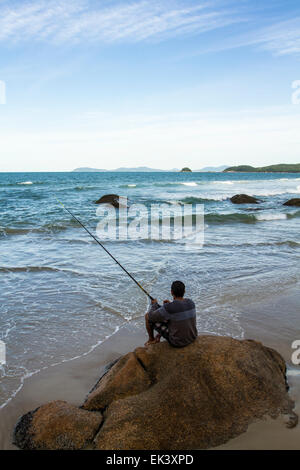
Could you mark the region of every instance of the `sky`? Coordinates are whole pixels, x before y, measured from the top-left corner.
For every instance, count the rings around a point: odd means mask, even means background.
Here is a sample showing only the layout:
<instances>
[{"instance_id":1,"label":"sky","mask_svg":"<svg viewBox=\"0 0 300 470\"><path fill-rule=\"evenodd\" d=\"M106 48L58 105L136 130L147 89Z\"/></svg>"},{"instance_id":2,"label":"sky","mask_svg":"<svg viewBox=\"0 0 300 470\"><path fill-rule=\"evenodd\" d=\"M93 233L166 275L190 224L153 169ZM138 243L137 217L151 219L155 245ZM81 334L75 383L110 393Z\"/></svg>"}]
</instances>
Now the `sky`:
<instances>
[{"instance_id":1,"label":"sky","mask_svg":"<svg viewBox=\"0 0 300 470\"><path fill-rule=\"evenodd\" d=\"M280 163L300 163L300 0L135 0L131 1L97 0L0 0L0 171L68 171L78 167L107 168L145 166L164 169L188 166L194 170L209 166L248 164L258 166Z\"/></svg>"}]
</instances>

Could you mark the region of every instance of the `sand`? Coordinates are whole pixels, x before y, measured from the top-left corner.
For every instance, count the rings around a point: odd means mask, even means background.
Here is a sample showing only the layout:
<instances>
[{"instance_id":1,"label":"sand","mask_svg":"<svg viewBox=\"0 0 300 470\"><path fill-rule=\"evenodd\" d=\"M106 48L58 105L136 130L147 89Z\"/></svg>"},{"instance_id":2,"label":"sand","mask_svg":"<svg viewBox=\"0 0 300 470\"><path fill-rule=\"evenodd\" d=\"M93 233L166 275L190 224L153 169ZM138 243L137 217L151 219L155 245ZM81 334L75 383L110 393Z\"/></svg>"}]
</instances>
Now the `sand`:
<instances>
[{"instance_id":1,"label":"sand","mask_svg":"<svg viewBox=\"0 0 300 470\"><path fill-rule=\"evenodd\" d=\"M78 405L82 404L84 398L102 374L106 365L136 347L144 344L146 337L144 330L133 327L128 324L107 340L101 344L91 353L80 358L50 367L25 380L23 388L0 412L0 449L15 449L12 443L12 435L15 424L20 416L48 401L60 399ZM240 320L245 332L245 338L257 339L267 346L277 349L286 360L289 370L288 378L291 396L295 401L295 410L300 416L300 366L296 366L291 363L291 345L293 341L300 338L300 296L298 290L294 289L285 294L269 299L263 303L261 302L242 307ZM250 425L247 432L223 445L215 450L268 450L279 449L283 450L300 449L300 425L292 429L287 429L284 422L284 418L280 417L276 421L269 418Z\"/></svg>"}]
</instances>

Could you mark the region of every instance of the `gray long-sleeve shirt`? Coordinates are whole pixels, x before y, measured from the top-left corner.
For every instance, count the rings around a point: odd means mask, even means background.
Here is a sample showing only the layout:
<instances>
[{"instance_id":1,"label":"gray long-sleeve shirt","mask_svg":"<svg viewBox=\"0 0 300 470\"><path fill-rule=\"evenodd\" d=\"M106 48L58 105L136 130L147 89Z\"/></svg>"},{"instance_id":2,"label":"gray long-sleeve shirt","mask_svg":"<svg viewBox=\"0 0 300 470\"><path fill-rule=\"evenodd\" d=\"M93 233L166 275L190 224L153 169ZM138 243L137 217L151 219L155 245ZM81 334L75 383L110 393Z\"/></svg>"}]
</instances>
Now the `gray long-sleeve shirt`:
<instances>
[{"instance_id":1,"label":"gray long-sleeve shirt","mask_svg":"<svg viewBox=\"0 0 300 470\"><path fill-rule=\"evenodd\" d=\"M174 300L173 302L167 303L160 307L157 303L152 305L148 313L149 320L151 323L162 322L168 322L169 337L169 341L173 346L180 347L186 346L194 341L198 334L196 326L196 311L194 302L190 299L184 299L182 300Z\"/></svg>"}]
</instances>

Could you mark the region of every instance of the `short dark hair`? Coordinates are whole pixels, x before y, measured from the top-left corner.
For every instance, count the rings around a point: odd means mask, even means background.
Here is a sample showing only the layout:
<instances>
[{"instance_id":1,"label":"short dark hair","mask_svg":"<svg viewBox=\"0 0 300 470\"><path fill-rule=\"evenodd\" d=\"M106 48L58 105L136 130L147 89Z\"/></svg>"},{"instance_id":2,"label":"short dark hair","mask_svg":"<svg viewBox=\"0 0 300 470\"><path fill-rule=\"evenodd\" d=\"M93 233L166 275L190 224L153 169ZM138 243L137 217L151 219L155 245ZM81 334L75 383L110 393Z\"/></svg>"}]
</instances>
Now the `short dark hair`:
<instances>
[{"instance_id":1,"label":"short dark hair","mask_svg":"<svg viewBox=\"0 0 300 470\"><path fill-rule=\"evenodd\" d=\"M177 297L183 297L185 292L185 286L183 282L179 281L174 281L171 286L171 290L174 296Z\"/></svg>"}]
</instances>

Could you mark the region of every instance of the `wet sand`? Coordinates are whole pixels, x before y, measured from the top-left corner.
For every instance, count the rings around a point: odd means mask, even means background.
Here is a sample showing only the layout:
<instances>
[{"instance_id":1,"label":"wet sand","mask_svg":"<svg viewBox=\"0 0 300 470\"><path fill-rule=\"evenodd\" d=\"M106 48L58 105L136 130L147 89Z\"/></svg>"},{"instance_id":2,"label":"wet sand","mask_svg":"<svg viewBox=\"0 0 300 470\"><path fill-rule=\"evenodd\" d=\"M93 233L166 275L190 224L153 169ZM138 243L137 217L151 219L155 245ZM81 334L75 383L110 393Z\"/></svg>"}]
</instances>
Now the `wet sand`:
<instances>
[{"instance_id":1,"label":"wet sand","mask_svg":"<svg viewBox=\"0 0 300 470\"><path fill-rule=\"evenodd\" d=\"M289 393L295 404L294 411L299 415L299 423L294 429L289 429L285 427L284 417L280 417L276 420L270 418L251 424L248 428L247 432L219 447L216 449L223 450L300 450L300 367L291 363L291 356L294 351L291 347L292 343L296 340L300 340L300 294L298 289L292 289L285 295L279 295L272 298L265 302L253 303L251 306L245 307L241 317L241 323L245 331L245 338L261 341L264 345L275 349L283 356L287 364L288 370L288 381L290 388Z\"/></svg>"},{"instance_id":2,"label":"wet sand","mask_svg":"<svg viewBox=\"0 0 300 470\"><path fill-rule=\"evenodd\" d=\"M58 399L65 400L76 405L80 405L89 391L104 371L105 366L122 355L145 343L146 337L144 330L135 328L128 324L86 356L51 367L25 380L23 388L0 412L0 449L14 449L12 442L12 432L18 418L25 413L49 401ZM289 369L288 379L290 387L290 394L296 404L295 409L296 413L300 415L300 366L296 366L291 363L291 345L293 341L300 338L300 293L295 289L284 295L272 298L265 302L253 303L249 306L244 306L240 309L241 315L240 320L245 332L245 338L258 340L267 346L274 348L285 358ZM247 432L216 449L238 450L243 449L300 449L300 425L292 429L287 429L284 422L284 418L280 417L276 421L269 418L250 425Z\"/></svg>"},{"instance_id":3,"label":"wet sand","mask_svg":"<svg viewBox=\"0 0 300 470\"><path fill-rule=\"evenodd\" d=\"M106 365L135 348L144 344L146 337L145 332L129 325L120 329L117 333L101 344L92 352L86 356L51 367L36 374L25 380L24 385L20 392L0 411L0 450L18 449L12 443L12 435L14 427L19 417L25 413L38 407L42 404L54 400L64 400L76 405L80 406L89 392L103 373Z\"/></svg>"}]
</instances>

